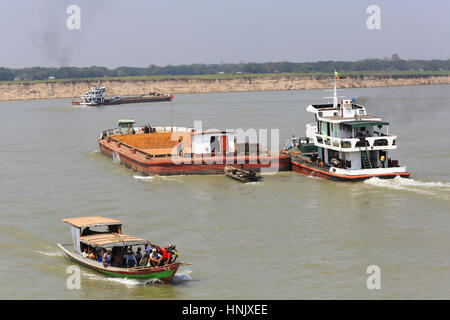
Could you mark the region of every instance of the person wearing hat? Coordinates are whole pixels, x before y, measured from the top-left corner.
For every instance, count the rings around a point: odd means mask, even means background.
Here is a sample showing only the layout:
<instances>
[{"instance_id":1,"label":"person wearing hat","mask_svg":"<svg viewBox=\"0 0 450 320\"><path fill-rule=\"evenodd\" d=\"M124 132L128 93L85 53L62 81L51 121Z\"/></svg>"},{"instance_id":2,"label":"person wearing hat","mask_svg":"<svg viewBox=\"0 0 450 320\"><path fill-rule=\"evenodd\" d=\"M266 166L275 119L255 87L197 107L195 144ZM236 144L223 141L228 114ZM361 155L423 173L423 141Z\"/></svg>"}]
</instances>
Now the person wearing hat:
<instances>
[{"instance_id":1,"label":"person wearing hat","mask_svg":"<svg viewBox=\"0 0 450 320\"><path fill-rule=\"evenodd\" d=\"M153 267L158 266L161 264L162 260L162 256L157 252L156 248L153 248L151 253L149 257L150 261L150 263Z\"/></svg>"},{"instance_id":2,"label":"person wearing hat","mask_svg":"<svg viewBox=\"0 0 450 320\"><path fill-rule=\"evenodd\" d=\"M385 156L383 155L381 155L380 160L383 168L384 166L385 168Z\"/></svg>"}]
</instances>

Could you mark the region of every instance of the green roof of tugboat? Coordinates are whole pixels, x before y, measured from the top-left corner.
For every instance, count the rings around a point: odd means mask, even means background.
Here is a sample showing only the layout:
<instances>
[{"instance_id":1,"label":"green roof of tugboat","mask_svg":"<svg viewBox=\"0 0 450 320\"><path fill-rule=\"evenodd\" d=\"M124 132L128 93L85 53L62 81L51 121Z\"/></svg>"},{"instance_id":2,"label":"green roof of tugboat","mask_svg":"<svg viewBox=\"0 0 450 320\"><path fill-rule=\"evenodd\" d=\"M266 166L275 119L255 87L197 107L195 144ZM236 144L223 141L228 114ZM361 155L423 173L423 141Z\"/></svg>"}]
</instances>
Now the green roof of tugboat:
<instances>
[{"instance_id":1,"label":"green roof of tugboat","mask_svg":"<svg viewBox=\"0 0 450 320\"><path fill-rule=\"evenodd\" d=\"M353 128L367 127L372 126L385 125L389 125L389 122L373 121L351 121L347 122L343 122L340 124L348 125L352 127Z\"/></svg>"}]
</instances>

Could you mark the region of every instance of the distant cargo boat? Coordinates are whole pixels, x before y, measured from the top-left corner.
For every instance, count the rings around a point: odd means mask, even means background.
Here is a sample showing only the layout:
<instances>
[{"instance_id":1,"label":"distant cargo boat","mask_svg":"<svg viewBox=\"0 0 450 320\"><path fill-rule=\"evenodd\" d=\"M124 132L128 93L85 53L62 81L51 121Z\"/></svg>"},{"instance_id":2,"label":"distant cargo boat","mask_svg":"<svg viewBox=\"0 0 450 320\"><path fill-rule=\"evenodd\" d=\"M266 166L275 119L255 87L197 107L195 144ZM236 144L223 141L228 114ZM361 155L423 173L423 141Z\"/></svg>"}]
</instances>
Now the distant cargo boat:
<instances>
[{"instance_id":1,"label":"distant cargo boat","mask_svg":"<svg viewBox=\"0 0 450 320\"><path fill-rule=\"evenodd\" d=\"M171 101L173 98L173 96L168 94L161 94L154 92L149 93L135 96L123 96L106 97L106 88L99 82L97 86L95 86L90 90L83 95L81 97L79 101L72 101L72 105L90 106L109 105L114 105L132 103L152 102L163 101Z\"/></svg>"},{"instance_id":2,"label":"distant cargo boat","mask_svg":"<svg viewBox=\"0 0 450 320\"><path fill-rule=\"evenodd\" d=\"M208 131L196 132L193 128L181 127L167 127L135 126L133 119L123 119L118 121L118 128L103 131L98 141L100 150L104 154L144 175L176 175L199 174L223 174L226 165L238 165L243 169L251 169L259 171L263 168L269 171L285 171L290 170L290 156L277 153L273 154L263 149L259 144L237 143L237 132L223 131Z\"/></svg>"},{"instance_id":3,"label":"distant cargo boat","mask_svg":"<svg viewBox=\"0 0 450 320\"><path fill-rule=\"evenodd\" d=\"M389 123L376 116L368 115L364 106L357 104L355 99L343 99L338 103L335 80L333 103L309 105L306 110L314 114L315 123L306 124L306 138L292 138L287 144L283 152L291 157L292 170L301 173L341 181L360 181L375 177L386 179L397 177L410 177L406 167L399 165L398 160L391 159L390 152L397 148L397 137L388 133L388 127Z\"/></svg>"},{"instance_id":4,"label":"distant cargo boat","mask_svg":"<svg viewBox=\"0 0 450 320\"><path fill-rule=\"evenodd\" d=\"M171 282L179 267L188 264L178 261L178 253L173 244L164 249L146 240L127 235L122 233L122 222L117 220L103 217L77 217L62 219L62 221L68 223L71 227L72 243L66 244L57 244L60 249L73 261L83 266L94 270L110 277L141 279L154 279L166 283ZM155 252L153 257L160 257L161 261L157 263L149 262L148 257L144 254L149 254ZM135 252L142 252L138 258L132 248L142 248Z\"/></svg>"}]
</instances>

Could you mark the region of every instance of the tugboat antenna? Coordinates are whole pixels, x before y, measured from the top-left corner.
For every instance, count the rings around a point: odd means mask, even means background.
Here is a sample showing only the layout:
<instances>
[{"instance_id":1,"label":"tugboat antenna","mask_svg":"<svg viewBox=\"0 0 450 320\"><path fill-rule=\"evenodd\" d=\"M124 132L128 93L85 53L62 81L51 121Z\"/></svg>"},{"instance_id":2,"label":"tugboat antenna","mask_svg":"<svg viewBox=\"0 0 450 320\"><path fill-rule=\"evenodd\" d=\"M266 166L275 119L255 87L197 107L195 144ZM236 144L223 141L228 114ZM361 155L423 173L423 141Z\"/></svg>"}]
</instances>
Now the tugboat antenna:
<instances>
[{"instance_id":1,"label":"tugboat antenna","mask_svg":"<svg viewBox=\"0 0 450 320\"><path fill-rule=\"evenodd\" d=\"M334 93L333 97L322 97L325 99L333 99L333 108L337 108L338 100L337 91L337 83L336 78L337 80L337 73L335 69L334 84L334 90L324 90L327 91L333 91ZM341 97L346 97L344 96L338 96ZM338 90L341 91L343 90Z\"/></svg>"},{"instance_id":2,"label":"tugboat antenna","mask_svg":"<svg viewBox=\"0 0 450 320\"><path fill-rule=\"evenodd\" d=\"M337 97L336 80L337 79L336 75L336 71L335 69L334 85L334 89L333 104L333 108L337 108L338 99Z\"/></svg>"}]
</instances>

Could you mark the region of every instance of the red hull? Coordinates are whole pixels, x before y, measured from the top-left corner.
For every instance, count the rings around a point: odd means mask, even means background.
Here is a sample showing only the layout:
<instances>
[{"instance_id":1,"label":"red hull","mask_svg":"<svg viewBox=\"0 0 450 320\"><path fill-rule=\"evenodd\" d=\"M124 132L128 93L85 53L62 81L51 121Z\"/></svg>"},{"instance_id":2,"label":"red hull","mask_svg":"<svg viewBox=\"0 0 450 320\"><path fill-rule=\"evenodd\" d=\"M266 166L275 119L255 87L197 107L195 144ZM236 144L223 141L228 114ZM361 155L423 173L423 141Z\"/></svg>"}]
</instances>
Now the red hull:
<instances>
[{"instance_id":1,"label":"red hull","mask_svg":"<svg viewBox=\"0 0 450 320\"><path fill-rule=\"evenodd\" d=\"M111 141L108 143L106 139L100 139L99 142L100 151L104 154L114 158L113 153L116 152L120 158L120 162L128 167L145 175L178 175L201 174L223 174L225 165L233 164L241 166L245 169L253 169L258 171L262 168L266 168L272 171L286 171L291 170L290 157L286 155L260 156L229 156L221 158L213 158L209 157L197 158L191 158L186 160L187 163L176 164L172 160L167 158L159 159L155 158L151 159L146 159L136 153L132 153L129 148L124 146L118 147L116 142ZM232 159L234 163L225 163L230 161Z\"/></svg>"},{"instance_id":2,"label":"red hull","mask_svg":"<svg viewBox=\"0 0 450 320\"><path fill-rule=\"evenodd\" d=\"M389 179L397 177L395 176L400 176L406 178L410 177L410 172L400 173L378 174L365 175L353 176L346 176L329 172L324 170L319 167L312 164L302 163L292 161L292 170L296 172L317 177L329 179L339 181L361 181L376 177L383 179Z\"/></svg>"}]
</instances>

